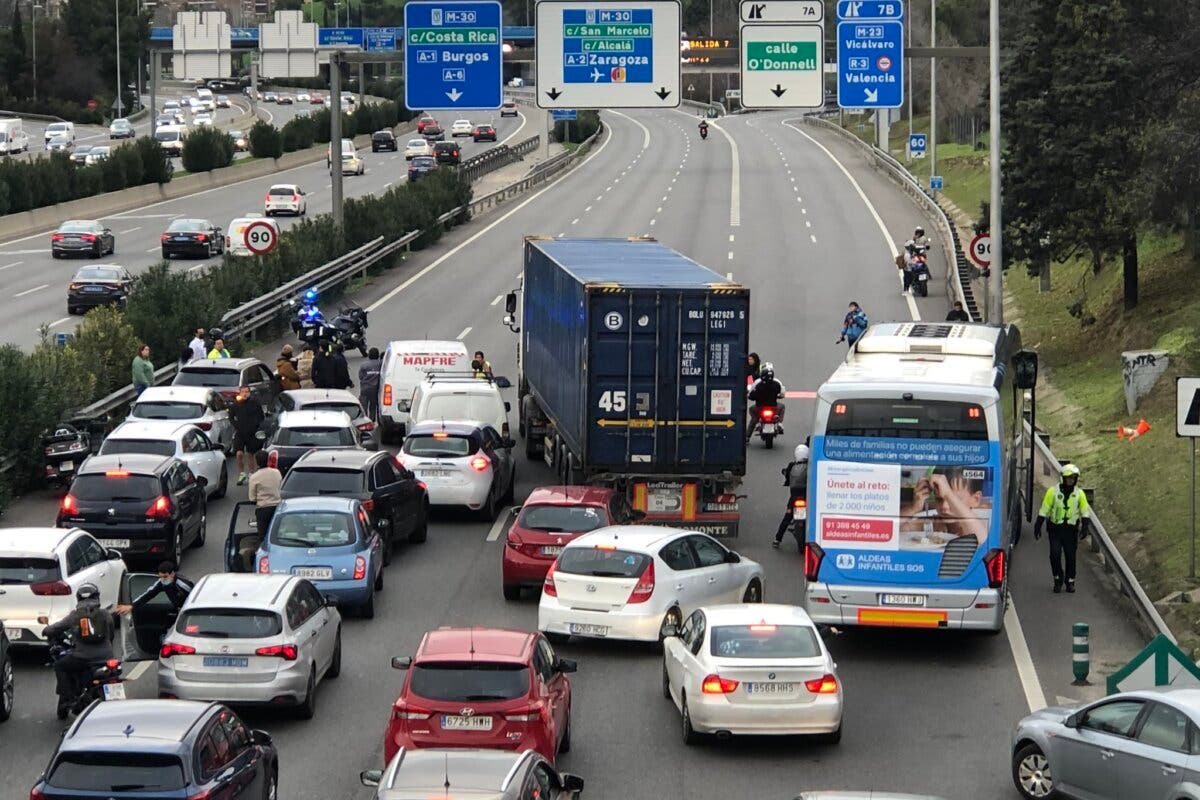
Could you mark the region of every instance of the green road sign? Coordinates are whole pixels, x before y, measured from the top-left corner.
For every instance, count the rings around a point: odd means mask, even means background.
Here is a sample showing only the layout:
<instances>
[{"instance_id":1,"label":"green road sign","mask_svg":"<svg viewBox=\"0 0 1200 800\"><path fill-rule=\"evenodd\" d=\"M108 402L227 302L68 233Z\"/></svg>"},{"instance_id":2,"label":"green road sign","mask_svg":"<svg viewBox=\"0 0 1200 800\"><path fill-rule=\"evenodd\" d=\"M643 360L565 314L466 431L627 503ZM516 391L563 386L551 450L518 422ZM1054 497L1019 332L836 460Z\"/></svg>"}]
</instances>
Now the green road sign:
<instances>
[{"instance_id":1,"label":"green road sign","mask_svg":"<svg viewBox=\"0 0 1200 800\"><path fill-rule=\"evenodd\" d=\"M798 72L813 71L822 68L817 57L817 43L812 41L747 41L746 69L755 72L761 71Z\"/></svg>"},{"instance_id":2,"label":"green road sign","mask_svg":"<svg viewBox=\"0 0 1200 800\"><path fill-rule=\"evenodd\" d=\"M1200 686L1200 667L1164 635L1160 634L1153 640L1127 664L1107 679L1107 693L1165 686L1179 688Z\"/></svg>"}]
</instances>

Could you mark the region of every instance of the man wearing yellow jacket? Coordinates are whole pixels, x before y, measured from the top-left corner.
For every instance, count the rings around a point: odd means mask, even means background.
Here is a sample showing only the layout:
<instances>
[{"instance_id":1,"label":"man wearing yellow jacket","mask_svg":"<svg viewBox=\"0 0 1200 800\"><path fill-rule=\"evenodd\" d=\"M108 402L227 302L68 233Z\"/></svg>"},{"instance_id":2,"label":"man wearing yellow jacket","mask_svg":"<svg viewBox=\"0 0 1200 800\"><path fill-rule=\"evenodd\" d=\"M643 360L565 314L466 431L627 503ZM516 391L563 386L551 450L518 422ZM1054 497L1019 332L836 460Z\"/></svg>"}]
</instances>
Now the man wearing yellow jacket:
<instances>
[{"instance_id":1,"label":"man wearing yellow jacket","mask_svg":"<svg viewBox=\"0 0 1200 800\"><path fill-rule=\"evenodd\" d=\"M1083 522L1089 511L1089 505L1084 491L1077 486L1080 470L1072 463L1062 467L1060 484L1050 487L1045 494L1034 529L1034 539L1040 539L1043 524L1048 523L1051 568L1053 576L1053 592L1058 593L1062 591L1065 576L1066 591L1072 594L1075 590L1077 541L1087 535Z\"/></svg>"}]
</instances>

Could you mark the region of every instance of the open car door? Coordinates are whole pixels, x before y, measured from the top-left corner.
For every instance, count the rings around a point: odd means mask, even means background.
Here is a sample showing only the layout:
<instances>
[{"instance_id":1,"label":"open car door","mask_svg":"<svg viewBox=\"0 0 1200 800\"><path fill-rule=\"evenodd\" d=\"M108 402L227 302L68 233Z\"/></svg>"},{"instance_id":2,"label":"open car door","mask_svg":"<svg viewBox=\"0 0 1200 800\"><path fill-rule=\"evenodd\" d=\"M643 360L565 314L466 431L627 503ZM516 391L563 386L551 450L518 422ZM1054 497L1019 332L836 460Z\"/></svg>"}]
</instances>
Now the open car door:
<instances>
[{"instance_id":1,"label":"open car door","mask_svg":"<svg viewBox=\"0 0 1200 800\"><path fill-rule=\"evenodd\" d=\"M224 567L227 572L244 572L253 571L253 565L249 569L243 562L239 554L240 545L243 539L250 536L262 537L265 533L257 531L256 504L252 501L241 501L236 504L230 517L229 528L224 548Z\"/></svg>"},{"instance_id":2,"label":"open car door","mask_svg":"<svg viewBox=\"0 0 1200 800\"><path fill-rule=\"evenodd\" d=\"M165 593L161 593L140 608L136 608L122 620L121 630L123 661L157 660L162 639L177 618L177 609ZM158 579L157 573L126 573L122 581L119 598L120 604L127 604L148 590Z\"/></svg>"}]
</instances>

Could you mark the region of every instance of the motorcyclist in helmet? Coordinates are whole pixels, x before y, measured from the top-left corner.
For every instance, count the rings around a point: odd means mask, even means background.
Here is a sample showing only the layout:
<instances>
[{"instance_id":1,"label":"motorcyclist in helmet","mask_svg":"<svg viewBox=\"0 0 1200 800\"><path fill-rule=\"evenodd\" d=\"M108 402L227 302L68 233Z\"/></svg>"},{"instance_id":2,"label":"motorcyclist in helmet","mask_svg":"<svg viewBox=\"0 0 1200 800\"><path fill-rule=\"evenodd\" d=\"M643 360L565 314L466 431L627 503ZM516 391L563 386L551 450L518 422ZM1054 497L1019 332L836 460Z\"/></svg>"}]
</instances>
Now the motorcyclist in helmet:
<instances>
[{"instance_id":1,"label":"motorcyclist in helmet","mask_svg":"<svg viewBox=\"0 0 1200 800\"><path fill-rule=\"evenodd\" d=\"M118 624L115 614L100 607L100 590L94 583L83 583L76 592L77 607L61 620L45 627L41 635L48 640L54 640L70 632L74 640L73 650L58 660L54 665L57 681L58 704L60 709L72 702L79 694L78 688L88 676L93 664L113 658L113 641Z\"/></svg>"},{"instance_id":2,"label":"motorcyclist in helmet","mask_svg":"<svg viewBox=\"0 0 1200 800\"><path fill-rule=\"evenodd\" d=\"M806 444L799 444L794 451L793 460L781 470L784 478L784 485L789 486L789 499L788 504L775 536L772 547L778 549L783 538L794 518L793 511L793 502L798 499L806 499L807 493L809 459L810 455L809 448Z\"/></svg>"},{"instance_id":3,"label":"motorcyclist in helmet","mask_svg":"<svg viewBox=\"0 0 1200 800\"><path fill-rule=\"evenodd\" d=\"M747 444L750 439L757 424L760 407L775 407L777 411L777 436L783 433L781 422L784 414L784 406L779 402L785 391L783 386L775 377L773 364L769 362L764 362L760 371L758 380L749 389L748 398L752 403L749 412L749 422L747 428Z\"/></svg>"},{"instance_id":4,"label":"motorcyclist in helmet","mask_svg":"<svg viewBox=\"0 0 1200 800\"><path fill-rule=\"evenodd\" d=\"M708 130L708 124L705 119L701 119L699 126L700 134L702 138L706 138Z\"/></svg>"},{"instance_id":5,"label":"motorcyclist in helmet","mask_svg":"<svg viewBox=\"0 0 1200 800\"><path fill-rule=\"evenodd\" d=\"M912 287L915 272L914 267L917 256L925 256L930 247L930 240L925 234L924 228L919 226L914 229L913 237L904 244L903 292L908 292Z\"/></svg>"}]
</instances>

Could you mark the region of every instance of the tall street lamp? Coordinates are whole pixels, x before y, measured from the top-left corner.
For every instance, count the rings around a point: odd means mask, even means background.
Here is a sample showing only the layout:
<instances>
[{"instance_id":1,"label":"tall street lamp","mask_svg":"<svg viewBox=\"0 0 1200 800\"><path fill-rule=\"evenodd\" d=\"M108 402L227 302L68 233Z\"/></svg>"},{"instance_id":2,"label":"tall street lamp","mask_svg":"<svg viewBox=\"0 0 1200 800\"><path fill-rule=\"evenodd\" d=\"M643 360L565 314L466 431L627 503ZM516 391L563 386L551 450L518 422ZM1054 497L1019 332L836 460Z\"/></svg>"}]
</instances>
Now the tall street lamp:
<instances>
[{"instance_id":1,"label":"tall street lamp","mask_svg":"<svg viewBox=\"0 0 1200 800\"><path fill-rule=\"evenodd\" d=\"M32 66L33 88L33 100L37 101L37 88L38 84L37 77L37 48L36 25L36 12L39 7L34 0L31 0L32 34Z\"/></svg>"},{"instance_id":2,"label":"tall street lamp","mask_svg":"<svg viewBox=\"0 0 1200 800\"><path fill-rule=\"evenodd\" d=\"M121 64L120 37L119 0L114 0L114 11L116 31L116 88L117 88L115 113L118 117L123 116L123 106L121 86L121 75L120 68Z\"/></svg>"}]
</instances>

